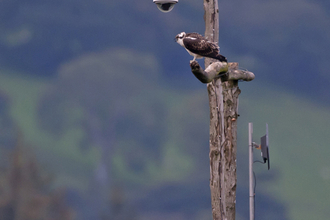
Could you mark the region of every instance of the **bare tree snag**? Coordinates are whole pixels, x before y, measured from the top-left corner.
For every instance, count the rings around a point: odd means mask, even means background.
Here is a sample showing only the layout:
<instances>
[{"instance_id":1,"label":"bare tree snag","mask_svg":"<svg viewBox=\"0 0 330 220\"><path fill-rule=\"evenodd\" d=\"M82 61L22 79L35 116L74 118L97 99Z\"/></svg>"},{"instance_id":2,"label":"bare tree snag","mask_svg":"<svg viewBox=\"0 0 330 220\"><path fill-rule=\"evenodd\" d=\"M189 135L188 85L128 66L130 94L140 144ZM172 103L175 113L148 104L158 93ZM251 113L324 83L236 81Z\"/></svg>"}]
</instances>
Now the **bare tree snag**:
<instances>
[{"instance_id":1,"label":"bare tree snag","mask_svg":"<svg viewBox=\"0 0 330 220\"><path fill-rule=\"evenodd\" d=\"M206 57L205 62L205 70L202 69L196 61L192 62L190 66L193 73L201 82L206 83L209 97L210 113L210 181L211 199L213 220L235 220L236 188L237 181L236 172L236 156L237 150L236 146L237 134L238 98L240 91L238 84L238 80L250 81L254 79L254 74L248 71L239 70L238 63L234 63L214 62L215 60ZM204 7L205 13L204 18L206 26L205 31L205 37L212 42L218 42L219 38L219 17L218 0L204 0Z\"/></svg>"},{"instance_id":2,"label":"bare tree snag","mask_svg":"<svg viewBox=\"0 0 330 220\"><path fill-rule=\"evenodd\" d=\"M213 220L235 220L236 186L237 181L236 174L236 152L237 128L238 106L238 97L240 93L237 80L226 81L222 82L220 77L207 84L208 94L209 94L210 114L210 182Z\"/></svg>"}]
</instances>

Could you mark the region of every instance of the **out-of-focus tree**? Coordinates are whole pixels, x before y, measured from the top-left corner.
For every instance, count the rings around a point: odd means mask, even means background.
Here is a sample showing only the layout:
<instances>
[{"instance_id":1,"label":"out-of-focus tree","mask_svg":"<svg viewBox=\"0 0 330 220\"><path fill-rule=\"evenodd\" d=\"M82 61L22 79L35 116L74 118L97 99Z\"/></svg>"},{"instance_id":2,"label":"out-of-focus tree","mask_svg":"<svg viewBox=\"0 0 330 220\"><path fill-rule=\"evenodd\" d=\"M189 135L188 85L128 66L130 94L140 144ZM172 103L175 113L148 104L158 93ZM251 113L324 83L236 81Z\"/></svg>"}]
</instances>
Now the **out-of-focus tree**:
<instances>
[{"instance_id":1,"label":"out-of-focus tree","mask_svg":"<svg viewBox=\"0 0 330 220\"><path fill-rule=\"evenodd\" d=\"M100 53L88 55L62 66L59 71L59 79L43 98L40 103L38 116L41 128L58 137L65 134L72 128L83 129L83 134L80 145L82 148L97 147L101 152L101 158L94 176L103 182L115 165L117 170L111 176L122 177L145 181L160 168L162 160L162 145L165 137L168 133L167 129L168 103L164 102L164 98L170 98L168 93L156 83L159 76L159 72L156 60L152 56L135 53L129 50L111 50Z\"/></svg>"},{"instance_id":2,"label":"out-of-focus tree","mask_svg":"<svg viewBox=\"0 0 330 220\"><path fill-rule=\"evenodd\" d=\"M10 101L8 96L4 92L0 91L0 148L5 149L11 149L15 146L16 136L15 138L16 133L15 124L10 114L10 109L9 107L11 102Z\"/></svg>"},{"instance_id":3,"label":"out-of-focus tree","mask_svg":"<svg viewBox=\"0 0 330 220\"><path fill-rule=\"evenodd\" d=\"M193 156L199 154L203 146L200 141L199 135L203 130L198 132L198 127L203 124L203 111L198 103L203 102L202 96L196 94L178 93L160 84L160 73L157 62L152 55L145 53L138 53L132 49L120 50L113 49L98 53L94 53L86 55L61 66L58 78L45 94L40 101L38 109L39 124L42 129L58 139L64 136L74 129L81 131L79 148L84 149L92 148L100 151L100 157L96 164L90 186L90 195L97 198L102 205L108 200L107 193L118 181L131 184L140 184L146 186L156 184L165 184L169 182L181 180L194 172L199 169L202 160L198 158L194 161ZM205 130L205 146L207 146L207 129ZM187 116L186 112L191 112L191 117ZM207 128L207 119L205 120L205 128ZM207 152L205 158L207 168ZM73 149L77 146L68 146ZM209 118L205 114L205 119ZM123 191L127 190L123 186Z\"/></svg>"},{"instance_id":4,"label":"out-of-focus tree","mask_svg":"<svg viewBox=\"0 0 330 220\"><path fill-rule=\"evenodd\" d=\"M16 145L12 151L8 151L9 158L7 166L3 167L0 173L0 219L5 220L56 220L61 219L66 220L70 220L74 219L74 211L65 204L65 190L51 190L52 186L52 176L48 175L40 166L34 157L31 149L24 143L21 135L19 134Z\"/></svg>"}]
</instances>

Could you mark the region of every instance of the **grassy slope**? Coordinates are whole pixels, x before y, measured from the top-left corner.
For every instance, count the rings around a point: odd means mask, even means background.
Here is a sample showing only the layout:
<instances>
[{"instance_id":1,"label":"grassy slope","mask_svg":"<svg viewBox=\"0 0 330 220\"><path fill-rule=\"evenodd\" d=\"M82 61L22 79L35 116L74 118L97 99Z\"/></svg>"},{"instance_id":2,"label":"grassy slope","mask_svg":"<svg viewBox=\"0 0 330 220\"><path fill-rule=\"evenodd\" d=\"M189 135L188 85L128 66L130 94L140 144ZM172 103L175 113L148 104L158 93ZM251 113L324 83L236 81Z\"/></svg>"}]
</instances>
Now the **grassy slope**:
<instances>
[{"instance_id":1,"label":"grassy slope","mask_svg":"<svg viewBox=\"0 0 330 220\"><path fill-rule=\"evenodd\" d=\"M9 97L11 109L10 109L12 117L24 135L25 142L36 149L41 162L48 165L57 174L56 178L60 185L72 185L83 188L87 185L86 172L92 172L92 166L99 156L96 150L92 150L87 154L82 154L79 149L71 146L77 146L77 142L82 134L81 128L73 128L59 139L48 134L40 129L37 124L37 104L39 99L49 84L49 81L33 77L22 77L22 75L18 73L5 70L0 70L0 90L5 92ZM73 180L70 174L76 177Z\"/></svg>"},{"instance_id":2,"label":"grassy slope","mask_svg":"<svg viewBox=\"0 0 330 220\"><path fill-rule=\"evenodd\" d=\"M272 168L271 172L278 172L280 177L273 182L258 182L258 189L273 195L288 206L289 218L293 220L325 219L329 216L328 203L330 192L329 180L330 176L330 150L328 146L330 142L328 127L330 123L330 110L302 98L278 89L272 89L268 87L249 84L241 83L242 93L240 97L240 110L239 131L245 141L247 137L247 123L250 121L254 123L254 138L264 135L264 122L269 122ZM36 104L39 98L48 82L42 80L23 78L17 74L0 71L0 89L8 93L12 103L11 108L12 115L24 133L26 140L31 143L35 143L43 149L45 160L47 160L47 155L57 153L59 160L63 160L62 167L67 172L77 170L74 166L84 166L84 170L92 170L93 163L98 157L95 152L88 156L79 154L78 150L66 146L72 146L81 135L79 129L73 129L71 134L60 141L48 136L37 127L36 120ZM60 182L73 182L83 187L83 181L67 179L69 175L57 177ZM47 161L52 165L59 164L58 161ZM82 179L84 174L80 174ZM74 163L70 162L73 158ZM51 153L47 152L49 148Z\"/></svg>"}]
</instances>

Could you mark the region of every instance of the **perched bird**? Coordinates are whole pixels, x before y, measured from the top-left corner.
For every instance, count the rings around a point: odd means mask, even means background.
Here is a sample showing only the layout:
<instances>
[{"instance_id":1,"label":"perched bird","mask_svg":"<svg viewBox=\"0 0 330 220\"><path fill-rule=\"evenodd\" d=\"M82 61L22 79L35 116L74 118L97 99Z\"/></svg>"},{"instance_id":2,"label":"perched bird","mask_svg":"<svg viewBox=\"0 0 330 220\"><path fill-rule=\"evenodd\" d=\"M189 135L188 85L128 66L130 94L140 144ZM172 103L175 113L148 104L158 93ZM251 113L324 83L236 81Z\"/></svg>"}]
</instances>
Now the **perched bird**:
<instances>
[{"instance_id":1,"label":"perched bird","mask_svg":"<svg viewBox=\"0 0 330 220\"><path fill-rule=\"evenodd\" d=\"M195 58L191 61L195 61L195 59L199 59L205 57L213 58L218 60L222 62L227 62L227 58L219 54L219 47L218 45L214 43L209 41L201 35L197 33L189 33L181 32L180 34L176 35L175 39L177 43L184 47L188 52L188 53L194 57Z\"/></svg>"}]
</instances>

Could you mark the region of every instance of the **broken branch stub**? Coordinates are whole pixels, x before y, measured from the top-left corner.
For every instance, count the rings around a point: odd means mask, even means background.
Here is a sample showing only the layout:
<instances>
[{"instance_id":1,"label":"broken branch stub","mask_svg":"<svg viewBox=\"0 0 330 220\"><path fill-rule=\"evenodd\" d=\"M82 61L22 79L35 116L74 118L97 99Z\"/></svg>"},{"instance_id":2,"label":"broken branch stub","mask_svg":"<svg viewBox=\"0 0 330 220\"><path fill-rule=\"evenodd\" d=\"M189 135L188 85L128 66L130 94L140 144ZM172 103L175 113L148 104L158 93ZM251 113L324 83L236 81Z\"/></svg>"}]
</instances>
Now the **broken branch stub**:
<instances>
[{"instance_id":1,"label":"broken branch stub","mask_svg":"<svg viewBox=\"0 0 330 220\"><path fill-rule=\"evenodd\" d=\"M246 70L242 70L238 68L238 63L234 62L230 63L222 62L214 62L208 66L204 71L197 61L194 61L190 63L191 70L195 77L203 83L208 83L210 82L214 79L220 77L222 82L226 81L241 80L246 81L250 81L254 79L255 75L251 72Z\"/></svg>"}]
</instances>

